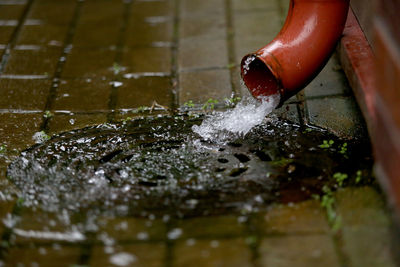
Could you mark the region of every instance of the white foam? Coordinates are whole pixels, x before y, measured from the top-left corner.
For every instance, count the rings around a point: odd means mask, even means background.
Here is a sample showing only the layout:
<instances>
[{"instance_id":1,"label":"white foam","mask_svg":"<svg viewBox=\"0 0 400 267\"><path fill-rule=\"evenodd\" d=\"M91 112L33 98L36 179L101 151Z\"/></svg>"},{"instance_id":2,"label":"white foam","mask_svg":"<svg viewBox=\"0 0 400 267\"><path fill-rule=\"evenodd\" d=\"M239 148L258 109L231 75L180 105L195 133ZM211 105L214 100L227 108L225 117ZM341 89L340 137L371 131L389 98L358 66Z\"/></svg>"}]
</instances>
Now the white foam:
<instances>
[{"instance_id":1,"label":"white foam","mask_svg":"<svg viewBox=\"0 0 400 267\"><path fill-rule=\"evenodd\" d=\"M200 126L195 125L192 129L204 139L212 142L223 143L235 138L246 135L253 127L262 123L265 117L277 107L280 101L280 95L273 95L264 98L260 101L251 98L242 100L235 108L224 112L216 112L204 119Z\"/></svg>"},{"instance_id":2,"label":"white foam","mask_svg":"<svg viewBox=\"0 0 400 267\"><path fill-rule=\"evenodd\" d=\"M124 252L120 252L120 253L115 254L110 257L110 263L111 263L118 266L128 266L137 261L137 257L135 255L128 253Z\"/></svg>"}]
</instances>

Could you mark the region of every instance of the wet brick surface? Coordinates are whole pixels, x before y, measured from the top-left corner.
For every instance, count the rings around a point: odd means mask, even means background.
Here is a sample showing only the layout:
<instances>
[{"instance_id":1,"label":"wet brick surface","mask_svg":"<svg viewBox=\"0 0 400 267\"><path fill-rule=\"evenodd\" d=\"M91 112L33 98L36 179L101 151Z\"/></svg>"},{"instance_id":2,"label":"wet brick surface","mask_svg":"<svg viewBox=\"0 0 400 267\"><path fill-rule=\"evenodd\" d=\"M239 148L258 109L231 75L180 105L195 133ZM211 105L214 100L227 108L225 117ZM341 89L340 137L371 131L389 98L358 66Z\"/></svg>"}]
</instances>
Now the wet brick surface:
<instances>
[{"instance_id":1,"label":"wet brick surface","mask_svg":"<svg viewBox=\"0 0 400 267\"><path fill-rule=\"evenodd\" d=\"M6 178L6 167L16 155L34 144L33 135L40 130L52 135L66 131L147 114L154 101L169 108L176 108L191 100L199 107L210 98L221 100L234 94L241 97L249 94L240 82L238 66L243 55L255 51L272 39L280 29L286 14L289 1L267 0L98 0L2 0L0 6L0 146L6 146L6 152L0 152L0 189L13 188ZM0 267L4 262L11 267L23 262L27 265L52 266L57 263L67 266L101 266L117 262L113 255L128 256L125 262L132 266L295 266L392 266L389 250L390 221L380 195L371 186L340 190L335 196L337 200L336 210L343 220L340 233L333 233L325 213L317 201L312 200L296 204L274 205L267 211L256 213L251 216L206 216L180 220L168 218L141 218L121 217L100 219L101 237L87 242L61 242L35 237L52 218L40 211L20 208L18 202L5 200L0 192L0 229ZM362 119L336 57L333 57L318 77L302 92L275 113L281 118L324 128L334 133L348 138L365 135ZM11 217L17 215L23 218L22 223L16 222L14 234L9 226ZM152 114L166 114L160 108ZM56 233L61 230L55 227L50 230Z\"/></svg>"}]
</instances>

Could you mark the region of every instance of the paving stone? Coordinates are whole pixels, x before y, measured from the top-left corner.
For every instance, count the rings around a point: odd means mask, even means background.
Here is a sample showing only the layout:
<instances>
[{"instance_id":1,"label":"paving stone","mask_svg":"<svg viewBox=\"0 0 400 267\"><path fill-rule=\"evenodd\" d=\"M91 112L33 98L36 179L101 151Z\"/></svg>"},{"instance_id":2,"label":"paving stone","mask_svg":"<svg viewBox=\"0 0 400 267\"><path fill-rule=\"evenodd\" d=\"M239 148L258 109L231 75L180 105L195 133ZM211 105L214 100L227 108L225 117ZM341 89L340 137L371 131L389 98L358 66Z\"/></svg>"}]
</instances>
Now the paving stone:
<instances>
[{"instance_id":1,"label":"paving stone","mask_svg":"<svg viewBox=\"0 0 400 267\"><path fill-rule=\"evenodd\" d=\"M212 216L208 217L201 217L190 219L185 219L180 221L175 225L182 230L182 239L197 238L210 238L233 237L237 237L243 235L245 232L245 225L239 222L237 216Z\"/></svg>"},{"instance_id":2,"label":"paving stone","mask_svg":"<svg viewBox=\"0 0 400 267\"><path fill-rule=\"evenodd\" d=\"M173 24L171 19L164 21L162 20L158 22L154 23L147 22L143 20L136 19L129 23L125 36L126 40L125 45L129 47L130 46L143 46L162 44L167 46L172 42L173 30Z\"/></svg>"},{"instance_id":3,"label":"paving stone","mask_svg":"<svg viewBox=\"0 0 400 267\"><path fill-rule=\"evenodd\" d=\"M85 24L86 23L96 23L100 21L117 22L122 15L122 10L126 7L123 5L123 1L116 0L100 1L95 1L85 1L82 7L81 14L80 13L79 23Z\"/></svg>"},{"instance_id":4,"label":"paving stone","mask_svg":"<svg viewBox=\"0 0 400 267\"><path fill-rule=\"evenodd\" d=\"M37 20L42 24L53 25L68 25L71 20L77 3L76 1L62 0L53 1L49 0L37 0L39 1L34 1L30 11L28 15L28 19Z\"/></svg>"},{"instance_id":5,"label":"paving stone","mask_svg":"<svg viewBox=\"0 0 400 267\"><path fill-rule=\"evenodd\" d=\"M101 225L100 232L106 233L114 239L119 242L125 242L142 241L144 242L165 240L167 231L165 223L160 219L156 219L152 220L144 218L123 218L104 218L99 220L99 225Z\"/></svg>"},{"instance_id":6,"label":"paving stone","mask_svg":"<svg viewBox=\"0 0 400 267\"><path fill-rule=\"evenodd\" d=\"M349 259L349 266L354 267L393 267L397 266L394 262L391 252L391 236L392 234L389 229L380 227L368 228L345 228L342 230L343 248Z\"/></svg>"},{"instance_id":7,"label":"paving stone","mask_svg":"<svg viewBox=\"0 0 400 267\"><path fill-rule=\"evenodd\" d=\"M120 27L119 23L114 23L105 19L104 20L87 24L81 24L77 26L73 41L73 45L76 47L87 47L94 46L99 47L116 46L118 42L118 36L120 31Z\"/></svg>"},{"instance_id":8,"label":"paving stone","mask_svg":"<svg viewBox=\"0 0 400 267\"><path fill-rule=\"evenodd\" d=\"M124 79L122 86L118 88L118 92L117 109L125 109L136 108L142 106L151 106L155 100L159 104L167 107L171 105L173 97L171 87L171 82L169 77L141 77L136 79Z\"/></svg>"},{"instance_id":9,"label":"paving stone","mask_svg":"<svg viewBox=\"0 0 400 267\"><path fill-rule=\"evenodd\" d=\"M200 68L219 67L226 67L228 64L228 54L227 49L226 40L211 40L209 41L185 41L180 43L178 55L178 64L180 70Z\"/></svg>"},{"instance_id":10,"label":"paving stone","mask_svg":"<svg viewBox=\"0 0 400 267\"><path fill-rule=\"evenodd\" d=\"M182 266L190 266L194 264L198 267L213 266L217 266L221 267L226 266L232 267L236 266L239 267L254 266L251 262L251 254L250 250L243 239L214 240L210 239L211 240L195 240L181 241L176 244L174 248L173 266L179 267Z\"/></svg>"},{"instance_id":11,"label":"paving stone","mask_svg":"<svg viewBox=\"0 0 400 267\"><path fill-rule=\"evenodd\" d=\"M228 70L206 70L208 71L188 72L184 72L180 73L180 86L181 88L179 93L180 95L179 100L181 105L187 101L191 100L195 103L204 103L210 98L222 100L226 97L230 98L232 91L230 80L230 75Z\"/></svg>"},{"instance_id":12,"label":"paving stone","mask_svg":"<svg viewBox=\"0 0 400 267\"><path fill-rule=\"evenodd\" d=\"M166 250L165 245L161 243L154 243L152 244L143 244L125 245L117 247L113 252L109 254L105 252L106 248L97 246L93 248L92 253L90 260L90 266L130 266L134 267L139 266L147 266L152 267L165 266L164 261ZM126 265L122 260L126 258ZM118 255L121 258L118 262Z\"/></svg>"},{"instance_id":13,"label":"paving stone","mask_svg":"<svg viewBox=\"0 0 400 267\"><path fill-rule=\"evenodd\" d=\"M3 222L3 220L7 218L8 214L11 214L15 203L14 201L0 201L0 221L3 223L0 223L0 235L1 237L6 228ZM6 188L4 184L3 186L3 181L1 187L0 185L0 190L3 191L3 188ZM0 181L1 181L6 178L4 178L0 177ZM7 189L9 189L8 187Z\"/></svg>"},{"instance_id":14,"label":"paving stone","mask_svg":"<svg viewBox=\"0 0 400 267\"><path fill-rule=\"evenodd\" d=\"M267 238L262 241L259 250L260 258L258 262L259 266L289 267L293 266L300 267L318 266L333 267L338 267L340 266L331 237L327 235L300 235L298 236L290 236Z\"/></svg>"},{"instance_id":15,"label":"paving stone","mask_svg":"<svg viewBox=\"0 0 400 267\"><path fill-rule=\"evenodd\" d=\"M67 57L66 61L62 75L63 78L94 78L113 77L113 67L115 56L115 50L97 48L95 49L73 48L69 55Z\"/></svg>"},{"instance_id":16,"label":"paving stone","mask_svg":"<svg viewBox=\"0 0 400 267\"><path fill-rule=\"evenodd\" d=\"M347 79L340 66L336 52L330 59L327 64L324 68L312 82L305 88L304 92L306 98L313 97L320 97L336 95L347 95L351 94L351 90L347 81Z\"/></svg>"},{"instance_id":17,"label":"paving stone","mask_svg":"<svg viewBox=\"0 0 400 267\"><path fill-rule=\"evenodd\" d=\"M47 80L29 80L7 79L0 79L0 95L2 96L0 99L0 109L11 109L32 110L36 110L40 111L44 109L51 85L51 81Z\"/></svg>"},{"instance_id":18,"label":"paving stone","mask_svg":"<svg viewBox=\"0 0 400 267\"><path fill-rule=\"evenodd\" d=\"M57 91L57 96L53 105L53 109L57 110L80 111L104 111L108 110L108 106L111 89L110 80L84 79L77 79L73 80L62 80Z\"/></svg>"},{"instance_id":19,"label":"paving stone","mask_svg":"<svg viewBox=\"0 0 400 267\"><path fill-rule=\"evenodd\" d=\"M9 150L18 149L20 150L25 149L34 144L32 137L35 132L39 131L40 124L42 123L42 114L24 114L2 113L0 116L1 125L0 123L0 139L2 144L6 144Z\"/></svg>"},{"instance_id":20,"label":"paving stone","mask_svg":"<svg viewBox=\"0 0 400 267\"><path fill-rule=\"evenodd\" d=\"M232 3L233 10L238 11L257 10L262 9L266 9L270 11L272 11L279 12L280 10L279 1L273 0L233 0Z\"/></svg>"},{"instance_id":21,"label":"paving stone","mask_svg":"<svg viewBox=\"0 0 400 267\"><path fill-rule=\"evenodd\" d=\"M278 34L282 26L282 21L279 13L271 11L263 11L265 12L234 13L233 20L235 35L234 42L236 54L236 63L239 64L244 55L254 52L266 45Z\"/></svg>"},{"instance_id":22,"label":"paving stone","mask_svg":"<svg viewBox=\"0 0 400 267\"><path fill-rule=\"evenodd\" d=\"M224 16L217 14L202 16L190 16L181 18L181 21L179 29L179 33L180 41L186 41L190 40L196 42L203 40L226 40L226 20Z\"/></svg>"},{"instance_id":23,"label":"paving stone","mask_svg":"<svg viewBox=\"0 0 400 267\"><path fill-rule=\"evenodd\" d=\"M57 265L58 266L72 266L78 262L81 253L81 249L79 246L75 247L65 246L63 247L57 246L55 247L17 248L12 248L8 251L7 256L5 260L7 266L41 266L48 267Z\"/></svg>"},{"instance_id":24,"label":"paving stone","mask_svg":"<svg viewBox=\"0 0 400 267\"><path fill-rule=\"evenodd\" d=\"M107 122L107 115L104 113L95 113L93 114L56 114L51 118L49 126L49 135L51 135L75 129L83 128L89 126L101 124Z\"/></svg>"},{"instance_id":25,"label":"paving stone","mask_svg":"<svg viewBox=\"0 0 400 267\"><path fill-rule=\"evenodd\" d=\"M307 100L307 115L309 123L316 126L329 130L339 136L347 138L352 138L366 136L366 130L364 121L357 105L352 97L329 97L324 98Z\"/></svg>"},{"instance_id":26,"label":"paving stone","mask_svg":"<svg viewBox=\"0 0 400 267\"><path fill-rule=\"evenodd\" d=\"M342 216L343 224L349 227L376 227L380 226L387 227L390 225L390 220L385 207L383 196L377 193L376 190L371 187L363 187L359 188L344 188L336 192L337 206L337 212Z\"/></svg>"},{"instance_id":27,"label":"paving stone","mask_svg":"<svg viewBox=\"0 0 400 267\"><path fill-rule=\"evenodd\" d=\"M390 218L386 210L383 196L379 195L372 187L363 187L359 188L344 188L336 192L337 210L338 214L342 219L342 230L343 248L350 261L350 266L355 267L361 266L365 267L374 266L395 266L390 252L391 248L390 245L391 227Z\"/></svg>"},{"instance_id":28,"label":"paving stone","mask_svg":"<svg viewBox=\"0 0 400 267\"><path fill-rule=\"evenodd\" d=\"M181 3L181 15L184 16L209 15L213 13L224 13L225 8L224 5L224 0L205 1L203 0L182 0Z\"/></svg>"},{"instance_id":29,"label":"paving stone","mask_svg":"<svg viewBox=\"0 0 400 267\"><path fill-rule=\"evenodd\" d=\"M121 64L126 68L126 72L135 73L160 73L171 73L171 49L168 47L144 47L140 48L131 49L124 51Z\"/></svg>"},{"instance_id":30,"label":"paving stone","mask_svg":"<svg viewBox=\"0 0 400 267\"><path fill-rule=\"evenodd\" d=\"M14 26L0 26L0 44L4 44L4 45L8 44L14 31L16 27Z\"/></svg>"},{"instance_id":31,"label":"paving stone","mask_svg":"<svg viewBox=\"0 0 400 267\"><path fill-rule=\"evenodd\" d=\"M6 65L4 73L7 74L30 75L52 75L55 71L58 62L61 55L61 49L52 47L53 48L47 48L28 50L14 50L12 51L7 65Z\"/></svg>"},{"instance_id":32,"label":"paving stone","mask_svg":"<svg viewBox=\"0 0 400 267\"><path fill-rule=\"evenodd\" d=\"M118 44L118 36L120 32L122 23L124 6L122 1L90 1L84 3L75 33L73 43L74 47L87 46L93 46L104 47ZM96 9L96 13L92 11Z\"/></svg>"},{"instance_id":33,"label":"paving stone","mask_svg":"<svg viewBox=\"0 0 400 267\"><path fill-rule=\"evenodd\" d=\"M180 32L180 44L178 54L178 65L180 70L198 68L221 67L226 67L228 64L228 53L226 35L226 22L224 14L209 14L206 16L184 16L181 20L179 32Z\"/></svg>"},{"instance_id":34,"label":"paving stone","mask_svg":"<svg viewBox=\"0 0 400 267\"><path fill-rule=\"evenodd\" d=\"M135 18L156 17L167 16L172 16L173 14L173 1L171 0L162 0L150 1L146 1L140 0L142 1L134 1L131 8L132 12L132 17Z\"/></svg>"},{"instance_id":35,"label":"paving stone","mask_svg":"<svg viewBox=\"0 0 400 267\"><path fill-rule=\"evenodd\" d=\"M62 46L67 34L68 26L66 25L61 25L46 24L42 25L26 25L22 28L17 41L17 45L35 45L44 46L48 45L53 46Z\"/></svg>"},{"instance_id":36,"label":"paving stone","mask_svg":"<svg viewBox=\"0 0 400 267\"><path fill-rule=\"evenodd\" d=\"M264 216L259 218L256 222L261 231L266 234L275 234L277 233L286 234L329 233L330 229L324 211L320 206L319 202L314 200L310 200L290 205L280 204L273 205Z\"/></svg>"},{"instance_id":37,"label":"paving stone","mask_svg":"<svg viewBox=\"0 0 400 267\"><path fill-rule=\"evenodd\" d=\"M54 213L46 212L40 209L34 208L19 208L19 213L18 220L14 228L12 240L13 245L20 247L23 246L28 246L32 244L38 245L41 244L47 244L58 241L57 238L51 239L50 235L46 237L41 236L44 232L51 233L65 233L71 231L70 225L65 225L65 222L60 222L59 214ZM73 218L72 221L73 224Z\"/></svg>"},{"instance_id":38,"label":"paving stone","mask_svg":"<svg viewBox=\"0 0 400 267\"><path fill-rule=\"evenodd\" d=\"M26 6L20 5L0 5L0 20L19 20L20 17L25 7Z\"/></svg>"}]
</instances>

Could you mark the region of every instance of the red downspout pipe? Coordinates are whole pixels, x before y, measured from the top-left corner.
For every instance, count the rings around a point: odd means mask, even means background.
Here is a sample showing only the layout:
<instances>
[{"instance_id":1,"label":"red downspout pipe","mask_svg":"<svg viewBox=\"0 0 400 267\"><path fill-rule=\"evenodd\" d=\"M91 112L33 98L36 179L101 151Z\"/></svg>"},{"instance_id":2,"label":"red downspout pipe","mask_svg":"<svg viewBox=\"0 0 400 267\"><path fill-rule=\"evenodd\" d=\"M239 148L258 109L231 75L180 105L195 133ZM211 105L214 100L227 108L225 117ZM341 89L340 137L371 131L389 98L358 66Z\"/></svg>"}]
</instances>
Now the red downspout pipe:
<instances>
[{"instance_id":1,"label":"red downspout pipe","mask_svg":"<svg viewBox=\"0 0 400 267\"><path fill-rule=\"evenodd\" d=\"M349 0L291 0L288 15L285 23L281 31L273 41L253 54L246 55L242 60L241 67L241 75L244 82L253 96L257 98L280 93L280 104L295 94L307 85L317 75L327 62L342 34L346 20L349 7Z\"/></svg>"}]
</instances>

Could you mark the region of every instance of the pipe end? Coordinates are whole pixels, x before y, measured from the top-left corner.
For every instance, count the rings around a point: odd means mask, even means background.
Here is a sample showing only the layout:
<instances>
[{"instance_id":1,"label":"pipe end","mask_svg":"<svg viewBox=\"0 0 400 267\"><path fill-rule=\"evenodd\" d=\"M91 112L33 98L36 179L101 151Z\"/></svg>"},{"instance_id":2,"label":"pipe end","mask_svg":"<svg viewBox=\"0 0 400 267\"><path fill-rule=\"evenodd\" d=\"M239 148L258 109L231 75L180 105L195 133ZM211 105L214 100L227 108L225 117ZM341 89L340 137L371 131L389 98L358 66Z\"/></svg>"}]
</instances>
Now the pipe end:
<instances>
[{"instance_id":1,"label":"pipe end","mask_svg":"<svg viewBox=\"0 0 400 267\"><path fill-rule=\"evenodd\" d=\"M243 81L250 92L255 98L260 99L269 96L278 94L282 95L280 82L279 81L272 72L266 63L255 54L250 54L245 56L242 60L241 65L241 74Z\"/></svg>"}]
</instances>

